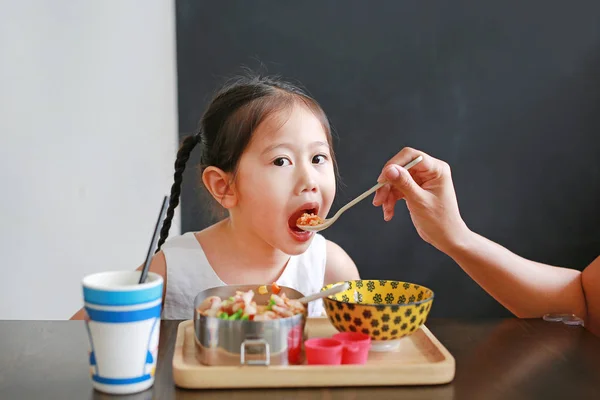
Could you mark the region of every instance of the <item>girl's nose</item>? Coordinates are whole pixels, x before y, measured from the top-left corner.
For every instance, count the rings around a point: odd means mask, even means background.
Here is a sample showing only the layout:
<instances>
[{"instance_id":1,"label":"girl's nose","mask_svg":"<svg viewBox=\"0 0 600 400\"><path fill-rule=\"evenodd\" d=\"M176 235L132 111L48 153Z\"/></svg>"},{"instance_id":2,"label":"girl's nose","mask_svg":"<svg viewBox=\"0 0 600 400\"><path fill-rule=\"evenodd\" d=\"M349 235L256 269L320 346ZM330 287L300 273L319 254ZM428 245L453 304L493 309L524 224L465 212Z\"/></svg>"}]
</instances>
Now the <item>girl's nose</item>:
<instances>
[{"instance_id":1,"label":"girl's nose","mask_svg":"<svg viewBox=\"0 0 600 400\"><path fill-rule=\"evenodd\" d=\"M299 176L297 188L298 188L297 192L300 194L308 192L317 192L318 190L317 180L314 178L315 171L312 170L311 166L301 169Z\"/></svg>"}]
</instances>

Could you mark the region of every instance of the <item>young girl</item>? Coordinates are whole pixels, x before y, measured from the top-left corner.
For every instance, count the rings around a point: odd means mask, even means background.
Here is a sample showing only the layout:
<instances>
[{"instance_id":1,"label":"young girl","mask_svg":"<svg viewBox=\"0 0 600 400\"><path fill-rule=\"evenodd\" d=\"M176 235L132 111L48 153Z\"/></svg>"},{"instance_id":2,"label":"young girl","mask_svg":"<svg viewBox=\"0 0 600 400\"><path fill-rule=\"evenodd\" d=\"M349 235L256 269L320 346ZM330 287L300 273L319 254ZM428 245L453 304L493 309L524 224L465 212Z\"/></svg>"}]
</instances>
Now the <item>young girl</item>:
<instances>
[{"instance_id":1,"label":"young girl","mask_svg":"<svg viewBox=\"0 0 600 400\"><path fill-rule=\"evenodd\" d=\"M318 103L297 87L271 78L240 78L216 94L202 118L199 133L184 139L177 156L169 206L158 244L159 249L150 266L150 270L161 275L165 281L163 297L163 319L188 319L193 317L194 298L201 291L211 287L236 284L277 284L291 287L307 295L319 291L323 285L346 280L360 279L356 266L344 250L321 235L300 230L294 223L306 211L324 218L330 210L336 189L335 161L328 119ZM203 186L220 207L228 213L225 219L199 232L189 232L166 241L175 209L179 202L183 172L192 150L200 151L200 167ZM321 301L313 301L308 306L309 317L324 314ZM83 318L82 310L72 318Z\"/></svg>"}]
</instances>

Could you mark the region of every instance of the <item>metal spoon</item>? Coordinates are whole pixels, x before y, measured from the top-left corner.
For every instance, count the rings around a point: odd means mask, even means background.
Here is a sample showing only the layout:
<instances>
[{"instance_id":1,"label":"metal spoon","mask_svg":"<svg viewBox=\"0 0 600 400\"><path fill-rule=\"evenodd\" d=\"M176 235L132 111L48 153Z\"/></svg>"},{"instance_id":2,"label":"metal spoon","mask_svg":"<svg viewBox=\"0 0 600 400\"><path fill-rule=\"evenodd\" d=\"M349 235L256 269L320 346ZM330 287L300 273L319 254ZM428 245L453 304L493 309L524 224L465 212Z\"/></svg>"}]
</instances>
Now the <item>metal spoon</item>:
<instances>
[{"instance_id":1,"label":"metal spoon","mask_svg":"<svg viewBox=\"0 0 600 400\"><path fill-rule=\"evenodd\" d=\"M386 184L388 182L383 182L377 184L362 194L360 195L340 209L338 211L333 217L323 220L320 224L316 225L301 225L297 224L296 226L301 229L305 231L318 232L322 230L326 229L332 225L340 216L340 215L351 207L355 205ZM405 169L409 169L415 165L422 161L423 157L419 156L404 166Z\"/></svg>"},{"instance_id":2,"label":"metal spoon","mask_svg":"<svg viewBox=\"0 0 600 400\"><path fill-rule=\"evenodd\" d=\"M301 303L306 304L312 301L326 297L349 289L349 286L347 282L342 282L344 283L337 284L328 289L324 291L300 298L297 300Z\"/></svg>"}]
</instances>

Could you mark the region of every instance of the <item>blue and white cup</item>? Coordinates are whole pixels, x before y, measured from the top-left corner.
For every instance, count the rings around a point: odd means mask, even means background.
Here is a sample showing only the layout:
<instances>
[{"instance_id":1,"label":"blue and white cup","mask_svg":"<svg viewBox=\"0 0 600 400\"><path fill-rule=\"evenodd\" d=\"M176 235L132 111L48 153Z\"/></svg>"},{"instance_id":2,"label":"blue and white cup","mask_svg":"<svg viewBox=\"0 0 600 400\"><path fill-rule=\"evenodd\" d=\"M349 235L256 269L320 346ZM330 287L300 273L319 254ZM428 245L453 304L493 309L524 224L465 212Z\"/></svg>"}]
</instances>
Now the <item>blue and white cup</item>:
<instances>
[{"instance_id":1,"label":"blue and white cup","mask_svg":"<svg viewBox=\"0 0 600 400\"><path fill-rule=\"evenodd\" d=\"M130 394L148 389L153 385L157 358L162 302L163 280L160 275L149 272L145 283L138 284L141 271L116 271L98 273L87 276L83 279L83 295L86 314L86 325L89 338L89 359L90 371L93 387L102 392L113 394Z\"/></svg>"}]
</instances>

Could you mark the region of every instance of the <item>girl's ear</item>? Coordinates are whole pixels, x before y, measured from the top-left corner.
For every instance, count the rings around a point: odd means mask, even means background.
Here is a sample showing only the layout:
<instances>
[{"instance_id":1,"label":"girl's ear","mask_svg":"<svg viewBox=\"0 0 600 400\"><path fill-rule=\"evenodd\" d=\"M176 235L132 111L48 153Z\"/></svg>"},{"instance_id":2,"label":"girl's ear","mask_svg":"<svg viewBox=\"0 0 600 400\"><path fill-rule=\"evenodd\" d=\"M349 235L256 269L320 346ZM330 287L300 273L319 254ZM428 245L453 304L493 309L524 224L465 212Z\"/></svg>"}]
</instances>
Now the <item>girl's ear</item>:
<instances>
[{"instance_id":1,"label":"girl's ear","mask_svg":"<svg viewBox=\"0 0 600 400\"><path fill-rule=\"evenodd\" d=\"M204 171L202 175L202 180L204 185L214 199L226 209L232 208L236 205L238 200L232 185L232 178L231 174L225 172L217 167L209 166Z\"/></svg>"}]
</instances>

